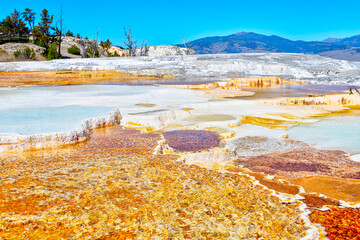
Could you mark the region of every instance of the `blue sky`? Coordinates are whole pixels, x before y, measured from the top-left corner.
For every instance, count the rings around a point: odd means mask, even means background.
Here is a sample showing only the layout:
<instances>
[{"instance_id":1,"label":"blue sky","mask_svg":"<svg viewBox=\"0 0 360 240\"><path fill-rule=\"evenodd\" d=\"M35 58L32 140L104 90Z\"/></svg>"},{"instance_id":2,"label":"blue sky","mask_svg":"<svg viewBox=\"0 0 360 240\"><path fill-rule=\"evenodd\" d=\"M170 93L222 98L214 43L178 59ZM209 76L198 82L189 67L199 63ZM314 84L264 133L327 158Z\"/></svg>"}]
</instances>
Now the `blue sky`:
<instances>
[{"instance_id":1,"label":"blue sky","mask_svg":"<svg viewBox=\"0 0 360 240\"><path fill-rule=\"evenodd\" d=\"M65 25L74 32L91 38L95 35L98 28L100 29L99 38L105 39L109 38L114 44L123 45L123 26L131 25L134 38L140 41L145 39L152 45L181 43L183 34L187 40L194 40L202 37L218 35L226 35L243 31L251 31L267 35L277 35L294 40L322 40L328 37L345 37L360 34L360 18L358 14L360 7L360 0L344 0L340 1L326 0L304 0L300 1L290 0L259 0L255 1L231 0L213 1L215 0L199 1L194 0L170 1L157 0L147 1L142 0L134 1L125 1L117 0L99 1L89 0L85 1L67 0L37 1L19 0L2 1L0 11L0 18L2 19L15 9L22 11L28 7L39 13L45 8L49 10L50 14L58 15L62 6L65 19ZM37 20L41 19L38 14Z\"/></svg>"}]
</instances>

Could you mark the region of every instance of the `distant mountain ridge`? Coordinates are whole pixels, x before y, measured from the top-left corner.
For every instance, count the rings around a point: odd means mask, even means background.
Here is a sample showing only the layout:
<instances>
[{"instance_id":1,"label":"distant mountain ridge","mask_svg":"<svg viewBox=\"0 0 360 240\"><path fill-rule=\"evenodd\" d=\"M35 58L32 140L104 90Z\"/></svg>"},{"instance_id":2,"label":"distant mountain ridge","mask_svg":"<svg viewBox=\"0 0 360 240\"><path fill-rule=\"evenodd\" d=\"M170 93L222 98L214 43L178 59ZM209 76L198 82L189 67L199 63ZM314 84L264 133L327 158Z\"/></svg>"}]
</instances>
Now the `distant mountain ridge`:
<instances>
[{"instance_id":1,"label":"distant mountain ridge","mask_svg":"<svg viewBox=\"0 0 360 240\"><path fill-rule=\"evenodd\" d=\"M349 46L354 47L360 47L360 35L356 35L354 36L353 36L345 38L329 38L324 40L323 42L332 43L332 44L341 45Z\"/></svg>"},{"instance_id":2,"label":"distant mountain ridge","mask_svg":"<svg viewBox=\"0 0 360 240\"><path fill-rule=\"evenodd\" d=\"M187 46L196 51L197 54L209 54L232 53L246 53L269 52L299 53L312 54L317 54L338 59L353 60L360 60L360 51L359 51L353 47L360 47L360 35L342 39L334 38L329 38L322 41L294 41L274 35L268 36L251 32L241 32L226 36L217 36L207 37L188 42Z\"/></svg>"}]
</instances>

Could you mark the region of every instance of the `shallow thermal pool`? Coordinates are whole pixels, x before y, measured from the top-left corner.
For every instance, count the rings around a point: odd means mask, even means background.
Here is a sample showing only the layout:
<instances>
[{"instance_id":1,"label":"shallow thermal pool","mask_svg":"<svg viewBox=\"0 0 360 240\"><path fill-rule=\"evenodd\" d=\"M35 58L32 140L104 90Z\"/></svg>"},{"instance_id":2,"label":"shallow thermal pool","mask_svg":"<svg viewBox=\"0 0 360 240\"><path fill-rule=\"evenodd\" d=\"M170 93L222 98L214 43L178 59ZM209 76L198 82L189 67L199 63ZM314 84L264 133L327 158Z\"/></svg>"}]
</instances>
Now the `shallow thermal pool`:
<instances>
[{"instance_id":1,"label":"shallow thermal pool","mask_svg":"<svg viewBox=\"0 0 360 240\"><path fill-rule=\"evenodd\" d=\"M289 138L306 142L312 145L317 148L321 149L336 150L342 150L347 152L351 154L360 154L360 111L352 111L351 115L347 115L345 114L338 116L322 118L317 122L313 123L304 123L292 128L287 131Z\"/></svg>"},{"instance_id":2,"label":"shallow thermal pool","mask_svg":"<svg viewBox=\"0 0 360 240\"><path fill-rule=\"evenodd\" d=\"M0 135L10 135L14 134L19 135L30 135L42 133L59 132L65 132L80 127L84 120L105 115L112 110L112 108L106 107L91 107L74 105L72 106L46 107L35 107L0 110Z\"/></svg>"},{"instance_id":3,"label":"shallow thermal pool","mask_svg":"<svg viewBox=\"0 0 360 240\"><path fill-rule=\"evenodd\" d=\"M165 109L179 104L207 102L208 98L193 94L193 91L187 90L149 86L104 85L74 85L72 86L40 87L4 88L0 88L0 136L17 134L20 135L30 135L40 133L63 132L78 129L84 120L91 118L104 116L115 109L119 109L122 115L159 109Z\"/></svg>"},{"instance_id":4,"label":"shallow thermal pool","mask_svg":"<svg viewBox=\"0 0 360 240\"><path fill-rule=\"evenodd\" d=\"M41 133L62 132L78 129L84 120L91 118L104 116L115 109L119 109L124 118L122 122L130 121L154 124L158 127L164 127L160 124L175 122L179 126L186 126L190 129L198 128L205 129L223 128L227 131L236 131L237 137L243 134L248 135L265 135L268 129L262 128L256 132L251 126L243 125L237 130L228 126L235 124L240 116L253 116L264 117L268 113L282 113L278 107L258 104L252 101L229 99L223 99L219 101L214 101L210 98L205 96L202 91L161 87L146 85L139 86L94 84L90 85L56 86L44 87L0 88L0 136L23 135L29 135ZM304 123L287 130L290 139L301 140L323 149L339 149L354 154L360 154L360 110L352 110L351 113L318 118L316 123Z\"/></svg>"}]
</instances>

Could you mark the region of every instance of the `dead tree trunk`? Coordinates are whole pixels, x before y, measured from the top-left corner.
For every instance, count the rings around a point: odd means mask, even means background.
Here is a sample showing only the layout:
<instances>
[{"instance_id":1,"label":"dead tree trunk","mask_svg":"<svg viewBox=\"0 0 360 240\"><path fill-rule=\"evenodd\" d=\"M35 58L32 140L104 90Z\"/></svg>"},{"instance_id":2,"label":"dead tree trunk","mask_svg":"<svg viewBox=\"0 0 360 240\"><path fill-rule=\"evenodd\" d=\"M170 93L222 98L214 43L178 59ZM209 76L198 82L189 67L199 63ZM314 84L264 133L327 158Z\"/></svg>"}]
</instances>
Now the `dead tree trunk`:
<instances>
[{"instance_id":1,"label":"dead tree trunk","mask_svg":"<svg viewBox=\"0 0 360 240\"><path fill-rule=\"evenodd\" d=\"M124 43L127 47L129 52L129 56L136 56L136 49L137 41L134 41L132 37L131 27L129 25L128 30L127 30L124 25L124 29L125 39Z\"/></svg>"},{"instance_id":2,"label":"dead tree trunk","mask_svg":"<svg viewBox=\"0 0 360 240\"><path fill-rule=\"evenodd\" d=\"M141 45L140 52L140 56L148 56L149 46L147 44L146 40L144 40Z\"/></svg>"},{"instance_id":3,"label":"dead tree trunk","mask_svg":"<svg viewBox=\"0 0 360 240\"><path fill-rule=\"evenodd\" d=\"M87 55L86 50L86 44L83 38L81 38L80 43L80 44L82 48L82 57L85 58L86 58Z\"/></svg>"},{"instance_id":4,"label":"dead tree trunk","mask_svg":"<svg viewBox=\"0 0 360 240\"><path fill-rule=\"evenodd\" d=\"M61 7L59 19L58 20L59 28L57 28L57 33L59 37L58 41L59 43L58 53L61 57L61 45L62 41L63 27L63 20L64 22L62 7Z\"/></svg>"},{"instance_id":5,"label":"dead tree trunk","mask_svg":"<svg viewBox=\"0 0 360 240\"><path fill-rule=\"evenodd\" d=\"M188 46L188 43L186 42L186 38L184 34L183 35L183 44L185 49L185 53L186 55L190 55L190 50Z\"/></svg>"},{"instance_id":6,"label":"dead tree trunk","mask_svg":"<svg viewBox=\"0 0 360 240\"><path fill-rule=\"evenodd\" d=\"M96 52L98 45L97 40L98 42L98 36L100 29L98 29L97 32L96 36L96 40L94 42L94 47L93 58L95 58Z\"/></svg>"}]
</instances>

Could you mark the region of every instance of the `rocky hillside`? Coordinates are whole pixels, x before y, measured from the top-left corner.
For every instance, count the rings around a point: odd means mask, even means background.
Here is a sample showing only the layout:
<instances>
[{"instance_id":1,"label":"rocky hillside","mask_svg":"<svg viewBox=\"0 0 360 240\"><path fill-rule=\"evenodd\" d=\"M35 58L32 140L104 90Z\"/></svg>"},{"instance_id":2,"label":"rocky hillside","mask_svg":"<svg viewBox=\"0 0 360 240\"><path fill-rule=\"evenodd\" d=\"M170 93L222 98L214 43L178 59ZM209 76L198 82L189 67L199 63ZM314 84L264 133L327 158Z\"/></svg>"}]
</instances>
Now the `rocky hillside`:
<instances>
[{"instance_id":1,"label":"rocky hillside","mask_svg":"<svg viewBox=\"0 0 360 240\"><path fill-rule=\"evenodd\" d=\"M22 50L28 47L34 49L36 55L35 60L46 60L40 53L45 49L43 48L31 43L8 43L0 45L0 61L4 62L11 61L22 60L14 58L14 52L18 50ZM161 45L157 46L148 46L147 56L164 56L187 55L194 55L195 51L191 49L188 49L177 46L171 45ZM65 59L72 58L80 58L83 52L83 48L81 44L81 40L74 37L69 37L67 36L62 38L61 50L61 54ZM68 53L68 49L73 46L74 45L80 49L80 55L76 55ZM100 46L98 46L100 57L107 57L108 53ZM86 47L89 47L93 44L91 40L85 40ZM137 50L137 55L140 55L141 50L139 47ZM127 51L125 50L121 50L122 53ZM121 49L119 48L113 47L116 49Z\"/></svg>"},{"instance_id":2,"label":"rocky hillside","mask_svg":"<svg viewBox=\"0 0 360 240\"><path fill-rule=\"evenodd\" d=\"M6 43L0 45L0 61L9 61L24 60L22 59L16 59L14 56L14 52L16 51L25 49L27 47L34 50L34 51L36 55L34 60L45 60L45 59L41 54L41 53L44 49L45 48L39 46L32 43ZM81 53L83 52L82 48L80 44L81 40L77 38L73 37L63 37L61 47L61 54L65 59L68 58L81 58L81 55L76 55L68 53L68 48L69 48L74 45L78 47L79 48ZM100 56L107 56L106 52L103 50L101 46L98 46ZM92 44L91 40L85 40L85 43L87 47L91 45Z\"/></svg>"},{"instance_id":3,"label":"rocky hillside","mask_svg":"<svg viewBox=\"0 0 360 240\"><path fill-rule=\"evenodd\" d=\"M27 47L34 49L35 55L36 53L35 59L38 60L45 60L45 58L40 54L43 50L44 48L31 43L8 43L0 45L0 62L9 61L15 61L16 59L14 56L14 52L20 50L20 51L26 48Z\"/></svg>"}]
</instances>

